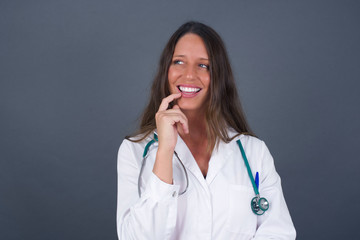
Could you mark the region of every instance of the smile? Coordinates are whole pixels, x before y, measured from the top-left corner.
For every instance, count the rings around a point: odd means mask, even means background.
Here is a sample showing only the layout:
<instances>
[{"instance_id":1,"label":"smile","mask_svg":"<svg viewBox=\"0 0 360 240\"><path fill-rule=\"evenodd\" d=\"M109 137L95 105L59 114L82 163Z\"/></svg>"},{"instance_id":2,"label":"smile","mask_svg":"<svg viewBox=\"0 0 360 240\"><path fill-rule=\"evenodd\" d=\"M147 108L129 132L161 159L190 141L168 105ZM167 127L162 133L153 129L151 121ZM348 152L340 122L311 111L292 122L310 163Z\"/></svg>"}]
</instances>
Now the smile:
<instances>
[{"instance_id":1,"label":"smile","mask_svg":"<svg viewBox=\"0 0 360 240\"><path fill-rule=\"evenodd\" d=\"M201 90L201 88L192 86L190 86L181 85L177 86L177 87L182 94L183 97L193 97L197 95Z\"/></svg>"}]
</instances>

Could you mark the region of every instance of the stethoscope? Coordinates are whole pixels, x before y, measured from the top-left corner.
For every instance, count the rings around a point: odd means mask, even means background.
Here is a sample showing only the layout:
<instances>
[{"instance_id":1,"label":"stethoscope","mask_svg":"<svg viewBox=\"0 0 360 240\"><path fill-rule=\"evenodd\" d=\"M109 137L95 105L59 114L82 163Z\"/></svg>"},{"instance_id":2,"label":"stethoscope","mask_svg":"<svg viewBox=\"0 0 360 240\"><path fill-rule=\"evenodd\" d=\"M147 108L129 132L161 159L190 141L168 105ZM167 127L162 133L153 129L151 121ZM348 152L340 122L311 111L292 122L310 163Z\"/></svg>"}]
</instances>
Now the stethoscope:
<instances>
[{"instance_id":1,"label":"stethoscope","mask_svg":"<svg viewBox=\"0 0 360 240\"><path fill-rule=\"evenodd\" d=\"M257 215L263 215L269 208L269 203L267 199L263 197L260 197L259 191L252 174L252 172L249 164L243 147L240 140L236 141L240 149L247 171L255 193L255 197L251 199L251 208L253 212ZM157 141L158 141L158 138L156 133L154 133L154 139L153 139L146 144L143 155L143 158L141 166L140 173L138 179L138 194L140 198L141 196L141 178L145 164L145 162L148 156L150 146ZM185 189L181 192L180 191L179 195L182 195L187 191L189 183L187 171L184 165L180 159L176 151L174 151L174 155L178 160L183 169L184 174L186 179L186 185Z\"/></svg>"},{"instance_id":2,"label":"stethoscope","mask_svg":"<svg viewBox=\"0 0 360 240\"><path fill-rule=\"evenodd\" d=\"M249 164L243 147L240 140L238 140L236 141L239 147L245 164L247 169L248 174L254 190L256 196L251 200L251 208L253 212L257 215L263 215L269 208L269 203L267 199L263 197L260 197L260 196L257 185L256 184L254 180L252 172Z\"/></svg>"}]
</instances>

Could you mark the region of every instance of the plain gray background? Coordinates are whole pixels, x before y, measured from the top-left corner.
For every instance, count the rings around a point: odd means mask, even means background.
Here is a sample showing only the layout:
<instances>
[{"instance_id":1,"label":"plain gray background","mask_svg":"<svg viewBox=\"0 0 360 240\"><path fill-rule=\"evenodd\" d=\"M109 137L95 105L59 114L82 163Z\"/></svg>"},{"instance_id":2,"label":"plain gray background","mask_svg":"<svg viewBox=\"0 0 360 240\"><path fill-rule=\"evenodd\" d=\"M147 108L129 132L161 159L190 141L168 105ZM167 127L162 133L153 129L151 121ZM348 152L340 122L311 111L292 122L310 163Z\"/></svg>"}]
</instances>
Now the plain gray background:
<instances>
[{"instance_id":1,"label":"plain gray background","mask_svg":"<svg viewBox=\"0 0 360 240\"><path fill-rule=\"evenodd\" d=\"M24 1L0 0L0 7L0 151L0 240L41 239L116 239L116 153L125 135L132 132L148 98L149 87L155 72L160 53L171 34L186 20L198 20L210 25L222 36L227 46L243 104L251 126L257 135L266 142L275 160L276 167L281 177L286 200L300 239L359 239L358 222L359 178L359 88L360 64L359 1L269 1L187 1L43 0Z\"/></svg>"}]
</instances>

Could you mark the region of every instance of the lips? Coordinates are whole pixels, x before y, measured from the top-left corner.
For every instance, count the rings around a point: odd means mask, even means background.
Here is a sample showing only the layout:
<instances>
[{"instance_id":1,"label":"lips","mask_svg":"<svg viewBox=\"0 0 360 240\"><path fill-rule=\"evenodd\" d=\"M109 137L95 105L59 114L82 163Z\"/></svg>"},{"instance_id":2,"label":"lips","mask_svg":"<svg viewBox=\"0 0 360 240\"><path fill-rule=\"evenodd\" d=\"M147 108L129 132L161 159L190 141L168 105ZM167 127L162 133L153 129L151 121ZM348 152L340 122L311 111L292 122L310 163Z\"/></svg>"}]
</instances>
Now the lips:
<instances>
[{"instance_id":1,"label":"lips","mask_svg":"<svg viewBox=\"0 0 360 240\"><path fill-rule=\"evenodd\" d=\"M187 85L178 85L177 87L182 94L183 97L193 97L197 95L201 90L201 88L195 86Z\"/></svg>"}]
</instances>

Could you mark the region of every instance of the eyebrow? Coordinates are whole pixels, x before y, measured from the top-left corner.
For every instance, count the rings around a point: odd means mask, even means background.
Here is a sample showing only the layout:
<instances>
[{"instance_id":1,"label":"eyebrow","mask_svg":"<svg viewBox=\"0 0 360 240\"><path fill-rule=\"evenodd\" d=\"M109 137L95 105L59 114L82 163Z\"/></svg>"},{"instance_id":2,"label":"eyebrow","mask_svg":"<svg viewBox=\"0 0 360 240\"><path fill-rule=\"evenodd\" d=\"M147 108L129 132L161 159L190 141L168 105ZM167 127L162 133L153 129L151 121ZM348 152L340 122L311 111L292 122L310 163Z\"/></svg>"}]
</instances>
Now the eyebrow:
<instances>
[{"instance_id":1,"label":"eyebrow","mask_svg":"<svg viewBox=\"0 0 360 240\"><path fill-rule=\"evenodd\" d=\"M172 57L187 57L184 55L175 55ZM210 60L207 58L200 58L198 59L205 60Z\"/></svg>"}]
</instances>

